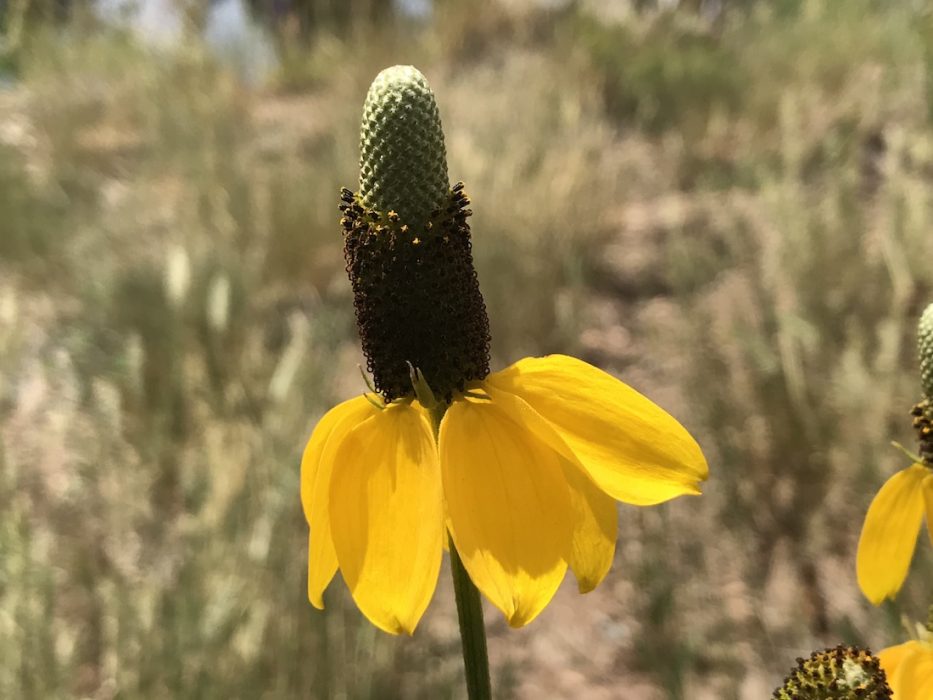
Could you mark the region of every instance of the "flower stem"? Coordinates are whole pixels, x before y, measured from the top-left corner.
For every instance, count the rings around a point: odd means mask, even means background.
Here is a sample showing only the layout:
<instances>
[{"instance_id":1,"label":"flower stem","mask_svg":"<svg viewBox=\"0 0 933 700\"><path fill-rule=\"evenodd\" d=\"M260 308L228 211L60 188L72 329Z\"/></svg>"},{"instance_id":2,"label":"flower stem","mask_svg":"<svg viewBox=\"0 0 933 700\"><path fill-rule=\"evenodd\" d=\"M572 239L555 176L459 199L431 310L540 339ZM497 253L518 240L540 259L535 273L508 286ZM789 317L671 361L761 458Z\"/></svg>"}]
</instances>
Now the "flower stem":
<instances>
[{"instance_id":1,"label":"flower stem","mask_svg":"<svg viewBox=\"0 0 933 700\"><path fill-rule=\"evenodd\" d=\"M448 537L452 576L454 585L468 694L469 700L491 700L491 685L482 604L479 592L466 571L452 537ZM447 408L447 404L443 402L436 402L429 387L425 393L421 385L428 386L421 374L412 368L412 382L416 391L422 390L428 403L435 440L439 440L439 427Z\"/></svg>"},{"instance_id":2,"label":"flower stem","mask_svg":"<svg viewBox=\"0 0 933 700\"><path fill-rule=\"evenodd\" d=\"M469 700L491 700L491 686L482 605L479 592L465 569L452 539L450 539L450 557L457 607L468 694Z\"/></svg>"}]
</instances>

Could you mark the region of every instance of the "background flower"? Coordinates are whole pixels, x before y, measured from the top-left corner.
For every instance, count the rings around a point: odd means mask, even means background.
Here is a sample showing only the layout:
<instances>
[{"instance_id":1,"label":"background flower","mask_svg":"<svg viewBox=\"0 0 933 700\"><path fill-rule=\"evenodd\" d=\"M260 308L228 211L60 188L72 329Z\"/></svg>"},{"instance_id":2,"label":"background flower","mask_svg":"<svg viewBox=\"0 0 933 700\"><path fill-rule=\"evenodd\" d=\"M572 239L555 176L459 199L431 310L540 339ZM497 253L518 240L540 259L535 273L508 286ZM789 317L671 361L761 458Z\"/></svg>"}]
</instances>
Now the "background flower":
<instances>
[{"instance_id":1,"label":"background flower","mask_svg":"<svg viewBox=\"0 0 933 700\"><path fill-rule=\"evenodd\" d=\"M933 471L921 464L914 464L891 477L882 487L872 502L866 515L859 542L857 558L857 573L859 585L867 598L877 606L886 598L894 598L906 579L925 515L933 540Z\"/></svg>"},{"instance_id":2,"label":"background flower","mask_svg":"<svg viewBox=\"0 0 933 700\"><path fill-rule=\"evenodd\" d=\"M933 696L933 649L929 642L911 641L886 649L879 653L879 659L888 677L890 685L894 693L893 700L922 700Z\"/></svg>"}]
</instances>

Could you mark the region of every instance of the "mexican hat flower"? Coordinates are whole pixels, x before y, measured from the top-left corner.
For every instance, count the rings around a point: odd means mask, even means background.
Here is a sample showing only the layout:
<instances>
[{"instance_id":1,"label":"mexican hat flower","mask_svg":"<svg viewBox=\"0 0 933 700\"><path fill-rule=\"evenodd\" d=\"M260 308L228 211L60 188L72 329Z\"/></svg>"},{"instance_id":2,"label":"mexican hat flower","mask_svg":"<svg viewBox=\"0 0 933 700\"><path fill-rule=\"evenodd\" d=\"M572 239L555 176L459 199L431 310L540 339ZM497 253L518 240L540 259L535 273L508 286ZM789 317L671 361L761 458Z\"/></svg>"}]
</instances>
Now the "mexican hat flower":
<instances>
[{"instance_id":1,"label":"mexican hat flower","mask_svg":"<svg viewBox=\"0 0 933 700\"><path fill-rule=\"evenodd\" d=\"M886 672L893 694L894 700L928 700L933 697L933 642L914 640L886 649L879 653L880 662Z\"/></svg>"},{"instance_id":2,"label":"mexican hat flower","mask_svg":"<svg viewBox=\"0 0 933 700\"><path fill-rule=\"evenodd\" d=\"M422 74L412 67L395 66L380 73L367 93L362 124L360 189L357 193L343 190L341 206L346 258L367 369L373 377L372 391L335 406L317 423L301 461L301 498L310 531L308 594L313 606L323 608L323 592L339 569L359 609L374 625L390 633L413 633L435 590L445 545L458 555L470 579L515 628L529 623L549 603L569 567L583 593L592 590L605 577L613 559L617 527L617 501L644 507L698 492L708 468L698 444L672 416L615 377L576 358L560 355L525 359L490 375L489 326L472 259L468 201L461 184L449 185L443 135L434 96Z\"/></svg>"},{"instance_id":3,"label":"mexican hat flower","mask_svg":"<svg viewBox=\"0 0 933 700\"><path fill-rule=\"evenodd\" d=\"M918 342L922 387L926 398L912 408L913 424L919 439L919 455L915 455L915 463L890 477L870 504L860 537L857 554L857 576L860 587L864 594L873 604L878 605L885 599L895 597L906 578L925 514L929 532L933 539L933 399L933 303L923 312L918 328Z\"/></svg>"},{"instance_id":4,"label":"mexican hat flower","mask_svg":"<svg viewBox=\"0 0 933 700\"><path fill-rule=\"evenodd\" d=\"M933 697L933 607L931 607L930 614L926 627L917 624L917 639L885 649L878 654L881 665L885 671L892 689L894 700L928 700Z\"/></svg>"},{"instance_id":5,"label":"mexican hat flower","mask_svg":"<svg viewBox=\"0 0 933 700\"><path fill-rule=\"evenodd\" d=\"M872 655L870 651L856 647L840 645L834 648L814 652L807 658L798 658L796 666L786 678L782 686L775 690L772 696L772 700L831 700L845 698L859 698L865 700L884 700L892 697L892 692L884 669L879 658Z\"/></svg>"}]
</instances>

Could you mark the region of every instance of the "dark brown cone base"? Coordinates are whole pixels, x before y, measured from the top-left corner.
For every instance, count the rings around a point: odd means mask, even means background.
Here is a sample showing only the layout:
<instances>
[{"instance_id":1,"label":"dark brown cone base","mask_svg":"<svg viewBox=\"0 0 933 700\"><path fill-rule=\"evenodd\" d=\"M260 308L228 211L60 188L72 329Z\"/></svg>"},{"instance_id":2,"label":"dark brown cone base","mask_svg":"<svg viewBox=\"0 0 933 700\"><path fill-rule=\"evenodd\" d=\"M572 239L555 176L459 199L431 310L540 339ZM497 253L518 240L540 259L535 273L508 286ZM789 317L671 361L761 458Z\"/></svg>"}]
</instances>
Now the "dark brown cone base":
<instances>
[{"instance_id":1,"label":"dark brown cone base","mask_svg":"<svg viewBox=\"0 0 933 700\"><path fill-rule=\"evenodd\" d=\"M473 264L469 226L465 220L471 213L460 182L450 193L446 209L433 212L427 224L416 231L403 223L395 212L377 212L365 208L350 190L342 190L341 223L345 236L345 253L363 351L377 391L388 401L413 394L408 363L421 370L436 396L450 402L455 392L463 392L468 382L483 379L489 372L489 322Z\"/></svg>"},{"instance_id":2,"label":"dark brown cone base","mask_svg":"<svg viewBox=\"0 0 933 700\"><path fill-rule=\"evenodd\" d=\"M917 433L919 444L919 455L927 466L933 467L933 403L928 398L914 406L911 411L913 418L913 426Z\"/></svg>"}]
</instances>

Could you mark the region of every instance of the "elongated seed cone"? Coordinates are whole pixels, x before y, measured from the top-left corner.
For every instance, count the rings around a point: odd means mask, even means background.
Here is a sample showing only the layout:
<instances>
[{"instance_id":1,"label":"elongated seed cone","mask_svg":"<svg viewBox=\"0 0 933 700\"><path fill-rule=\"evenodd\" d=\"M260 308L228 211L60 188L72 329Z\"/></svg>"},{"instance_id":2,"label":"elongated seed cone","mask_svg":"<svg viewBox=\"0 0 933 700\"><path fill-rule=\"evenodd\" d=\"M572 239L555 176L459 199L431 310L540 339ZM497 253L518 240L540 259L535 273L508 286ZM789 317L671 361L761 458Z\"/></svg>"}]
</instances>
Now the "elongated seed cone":
<instances>
[{"instance_id":1,"label":"elongated seed cone","mask_svg":"<svg viewBox=\"0 0 933 700\"><path fill-rule=\"evenodd\" d=\"M423 74L414 67L401 65L388 68L379 73L370 87L365 101L360 136L360 196L365 207L384 213L393 210L410 226L420 226L428 219L430 212L444 206L449 186L444 138L438 108L433 94Z\"/></svg>"},{"instance_id":2,"label":"elongated seed cone","mask_svg":"<svg viewBox=\"0 0 933 700\"><path fill-rule=\"evenodd\" d=\"M471 234L467 219L472 213L462 183L449 187L443 134L434 97L422 74L410 66L397 66L381 71L367 94L361 128L360 193L343 190L340 205L345 257L353 292L361 343L376 390L388 401L413 395L409 366L419 369L436 396L449 402L471 382L483 379L489 372L489 325L473 262Z\"/></svg>"},{"instance_id":3,"label":"elongated seed cone","mask_svg":"<svg viewBox=\"0 0 933 700\"><path fill-rule=\"evenodd\" d=\"M774 691L773 700L845 700L853 698L868 700L883 700L893 697L884 671L881 667L878 659L868 650L841 645L835 648L813 653L806 659L800 658L782 686Z\"/></svg>"},{"instance_id":4,"label":"elongated seed cone","mask_svg":"<svg viewBox=\"0 0 933 700\"><path fill-rule=\"evenodd\" d=\"M923 313L918 325L918 346L922 388L926 398L933 400L933 304L930 304Z\"/></svg>"}]
</instances>

